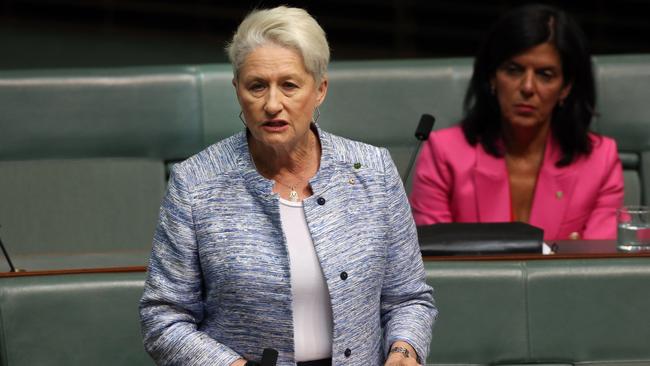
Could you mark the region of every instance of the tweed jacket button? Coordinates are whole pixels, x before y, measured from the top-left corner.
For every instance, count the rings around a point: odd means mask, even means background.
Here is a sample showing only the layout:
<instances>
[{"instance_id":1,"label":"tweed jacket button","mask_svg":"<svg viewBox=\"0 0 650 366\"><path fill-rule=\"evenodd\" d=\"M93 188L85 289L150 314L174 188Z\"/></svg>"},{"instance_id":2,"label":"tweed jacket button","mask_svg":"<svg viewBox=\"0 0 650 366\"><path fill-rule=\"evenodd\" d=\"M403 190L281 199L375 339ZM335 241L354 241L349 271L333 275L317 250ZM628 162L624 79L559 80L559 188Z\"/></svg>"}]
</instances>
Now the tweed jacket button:
<instances>
[{"instance_id":1,"label":"tweed jacket button","mask_svg":"<svg viewBox=\"0 0 650 366\"><path fill-rule=\"evenodd\" d=\"M317 202L319 205L323 205L327 202L326 201L323 197L319 197L317 200Z\"/></svg>"},{"instance_id":2,"label":"tweed jacket button","mask_svg":"<svg viewBox=\"0 0 650 366\"><path fill-rule=\"evenodd\" d=\"M349 357L351 355L351 351L349 348L345 350L344 353L345 357Z\"/></svg>"},{"instance_id":3,"label":"tweed jacket button","mask_svg":"<svg viewBox=\"0 0 650 366\"><path fill-rule=\"evenodd\" d=\"M340 278L343 280L345 280L349 277L348 276L347 272L344 271L340 273Z\"/></svg>"}]
</instances>

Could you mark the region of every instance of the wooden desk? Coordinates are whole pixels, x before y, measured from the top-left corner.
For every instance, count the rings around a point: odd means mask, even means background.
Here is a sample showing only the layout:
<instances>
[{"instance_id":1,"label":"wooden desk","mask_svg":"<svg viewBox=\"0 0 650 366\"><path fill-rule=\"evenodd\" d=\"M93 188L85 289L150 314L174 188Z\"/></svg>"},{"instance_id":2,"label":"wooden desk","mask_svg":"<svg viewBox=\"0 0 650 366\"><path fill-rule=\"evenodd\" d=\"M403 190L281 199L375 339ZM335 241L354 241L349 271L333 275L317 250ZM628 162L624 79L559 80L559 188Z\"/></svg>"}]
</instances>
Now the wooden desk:
<instances>
[{"instance_id":1,"label":"wooden desk","mask_svg":"<svg viewBox=\"0 0 650 366\"><path fill-rule=\"evenodd\" d=\"M16 268L25 270L18 272L9 272L9 266L4 260L0 258L0 277L36 276L41 275L72 274L112 272L132 272L145 271L151 250L115 250L102 252L73 252L41 253L26 255L16 255L11 257Z\"/></svg>"},{"instance_id":2,"label":"wooden desk","mask_svg":"<svg viewBox=\"0 0 650 366\"><path fill-rule=\"evenodd\" d=\"M650 251L631 253L617 251L615 240L566 240L547 243L555 249L555 254L544 255L540 253L508 254L480 255L427 256L422 257L424 261L507 261L530 260L583 259L614 258L650 258ZM146 272L146 266L135 263L146 262L143 259L149 252L142 254L136 253L135 259L126 260L122 259L114 253L110 253L111 260L95 261L85 258L79 258L75 265L53 261L55 265L48 268L41 263L27 267L28 271L20 272L0 272L0 277L16 277L69 274L106 273L133 272Z\"/></svg>"},{"instance_id":3,"label":"wooden desk","mask_svg":"<svg viewBox=\"0 0 650 366\"><path fill-rule=\"evenodd\" d=\"M503 261L526 260L574 259L618 258L646 258L650 257L650 251L638 252L632 253L619 251L616 247L616 240L563 240L546 243L555 250L554 254L545 255L540 253L506 254L482 255L465 255L443 256L424 256L423 261Z\"/></svg>"},{"instance_id":4,"label":"wooden desk","mask_svg":"<svg viewBox=\"0 0 650 366\"><path fill-rule=\"evenodd\" d=\"M0 278L15 277L46 276L53 275L87 274L108 273L119 273L142 272L146 272L147 268L143 266L133 266L131 267L117 267L95 268L64 269L48 270L25 271L13 272L0 272Z\"/></svg>"}]
</instances>

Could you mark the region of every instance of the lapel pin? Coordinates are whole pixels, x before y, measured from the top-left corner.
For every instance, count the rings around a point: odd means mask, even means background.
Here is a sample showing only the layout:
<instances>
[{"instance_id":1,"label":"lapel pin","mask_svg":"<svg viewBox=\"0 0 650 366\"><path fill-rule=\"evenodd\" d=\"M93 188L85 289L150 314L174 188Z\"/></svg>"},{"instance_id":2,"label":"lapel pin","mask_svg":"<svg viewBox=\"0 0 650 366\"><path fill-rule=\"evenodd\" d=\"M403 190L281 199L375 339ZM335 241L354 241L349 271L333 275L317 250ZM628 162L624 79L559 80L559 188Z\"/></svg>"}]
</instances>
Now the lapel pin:
<instances>
[{"instance_id":1,"label":"lapel pin","mask_svg":"<svg viewBox=\"0 0 650 366\"><path fill-rule=\"evenodd\" d=\"M558 199L562 199L563 197L563 191L557 191L556 194L556 198Z\"/></svg>"}]
</instances>

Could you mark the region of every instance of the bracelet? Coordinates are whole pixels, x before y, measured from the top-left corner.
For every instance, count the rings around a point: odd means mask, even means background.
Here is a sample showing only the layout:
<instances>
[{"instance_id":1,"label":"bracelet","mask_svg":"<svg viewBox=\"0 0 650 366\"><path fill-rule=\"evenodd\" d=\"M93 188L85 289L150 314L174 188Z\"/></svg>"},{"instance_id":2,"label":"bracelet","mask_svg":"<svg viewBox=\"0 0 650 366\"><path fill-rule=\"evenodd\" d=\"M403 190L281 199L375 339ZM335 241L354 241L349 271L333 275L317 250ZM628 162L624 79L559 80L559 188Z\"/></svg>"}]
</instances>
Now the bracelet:
<instances>
[{"instance_id":1,"label":"bracelet","mask_svg":"<svg viewBox=\"0 0 650 366\"><path fill-rule=\"evenodd\" d=\"M389 353L398 353L402 354L405 358L409 358L410 357L410 353L409 350L404 347L398 346L396 346L391 349Z\"/></svg>"}]
</instances>

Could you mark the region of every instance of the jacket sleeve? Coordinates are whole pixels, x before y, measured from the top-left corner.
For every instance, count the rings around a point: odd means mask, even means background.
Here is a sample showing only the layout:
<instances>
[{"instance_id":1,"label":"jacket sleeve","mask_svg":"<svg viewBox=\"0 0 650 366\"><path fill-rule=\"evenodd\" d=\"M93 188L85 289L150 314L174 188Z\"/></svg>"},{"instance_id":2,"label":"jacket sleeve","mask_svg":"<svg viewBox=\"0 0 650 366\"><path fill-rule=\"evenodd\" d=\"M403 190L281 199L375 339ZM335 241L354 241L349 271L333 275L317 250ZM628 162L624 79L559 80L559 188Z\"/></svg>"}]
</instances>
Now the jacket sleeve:
<instances>
[{"instance_id":1,"label":"jacket sleeve","mask_svg":"<svg viewBox=\"0 0 650 366\"><path fill-rule=\"evenodd\" d=\"M583 239L615 239L617 227L616 218L616 210L623 205L624 191L624 182L621 162L618 156L617 146L615 141L610 139L600 138L601 142L599 146L595 146L594 149L602 150L602 156L597 158L603 160L604 168L602 171L601 183L594 207L587 220L583 234Z\"/></svg>"},{"instance_id":2,"label":"jacket sleeve","mask_svg":"<svg viewBox=\"0 0 650 366\"><path fill-rule=\"evenodd\" d=\"M144 344L146 350L158 365L229 365L240 357L236 352L213 339L197 328L203 317L202 290L202 276L199 261L193 221L191 199L188 190L178 169L173 169L167 192L161 207L158 225L154 236L153 247L143 294L140 304L140 313Z\"/></svg>"},{"instance_id":3,"label":"jacket sleeve","mask_svg":"<svg viewBox=\"0 0 650 366\"><path fill-rule=\"evenodd\" d=\"M437 223L452 222L452 217L450 201L451 190L454 184L445 158L439 148L439 141L435 141L436 137L435 133L432 133L420 152L416 165L411 191L410 200L412 208L414 219L417 225L428 225Z\"/></svg>"},{"instance_id":4,"label":"jacket sleeve","mask_svg":"<svg viewBox=\"0 0 650 366\"><path fill-rule=\"evenodd\" d=\"M420 363L424 363L428 353L430 343L433 324L438 313L434 303L433 290L426 282L424 269L418 241L416 229L405 192L397 170L387 151L382 149L385 172L386 201L388 229L387 263L384 275L381 297L381 321L384 332L384 351L388 352L390 345L398 340L406 341L413 346L418 355Z\"/></svg>"}]
</instances>

